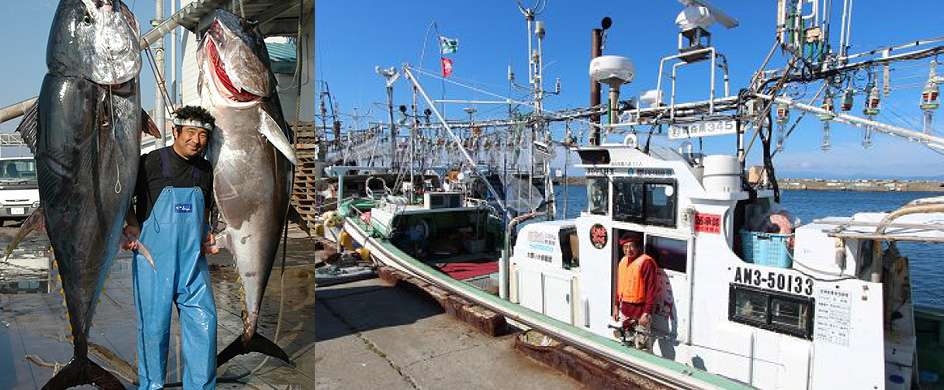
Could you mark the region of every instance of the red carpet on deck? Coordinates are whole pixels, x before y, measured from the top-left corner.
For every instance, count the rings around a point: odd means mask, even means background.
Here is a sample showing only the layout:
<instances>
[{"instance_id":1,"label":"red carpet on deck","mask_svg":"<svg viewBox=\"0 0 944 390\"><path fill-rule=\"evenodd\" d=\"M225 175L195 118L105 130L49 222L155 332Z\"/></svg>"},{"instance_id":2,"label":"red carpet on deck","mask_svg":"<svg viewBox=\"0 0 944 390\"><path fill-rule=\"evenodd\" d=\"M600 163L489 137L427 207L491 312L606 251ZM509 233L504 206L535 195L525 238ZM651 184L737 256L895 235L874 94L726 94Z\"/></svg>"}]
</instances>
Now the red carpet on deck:
<instances>
[{"instance_id":1,"label":"red carpet on deck","mask_svg":"<svg viewBox=\"0 0 944 390\"><path fill-rule=\"evenodd\" d=\"M497 260L492 262L480 263L450 263L439 267L440 270L455 279L459 280L463 280L493 273L498 272L498 264Z\"/></svg>"}]
</instances>

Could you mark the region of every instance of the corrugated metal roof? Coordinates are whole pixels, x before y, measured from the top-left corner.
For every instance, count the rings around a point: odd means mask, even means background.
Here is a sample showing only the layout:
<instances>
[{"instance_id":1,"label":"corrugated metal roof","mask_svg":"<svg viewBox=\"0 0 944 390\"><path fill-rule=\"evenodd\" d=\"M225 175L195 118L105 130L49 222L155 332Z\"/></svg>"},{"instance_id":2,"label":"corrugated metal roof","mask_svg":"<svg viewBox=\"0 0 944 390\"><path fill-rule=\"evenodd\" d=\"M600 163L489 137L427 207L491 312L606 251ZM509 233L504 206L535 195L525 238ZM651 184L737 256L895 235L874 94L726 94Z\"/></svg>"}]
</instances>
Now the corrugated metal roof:
<instances>
[{"instance_id":1,"label":"corrugated metal roof","mask_svg":"<svg viewBox=\"0 0 944 390\"><path fill-rule=\"evenodd\" d=\"M181 8L165 19L161 23L142 35L140 42L142 47L147 47L171 32L176 26L181 26L190 31L197 31L203 17L209 14L216 8L223 8L248 20L259 22L260 31L264 36L287 35L297 35L299 23L305 24L300 18L305 13L314 9L314 0L240 0L238 4L234 1L230 2L226 0L182 0Z\"/></svg>"},{"instance_id":2,"label":"corrugated metal roof","mask_svg":"<svg viewBox=\"0 0 944 390\"><path fill-rule=\"evenodd\" d=\"M303 23L304 34L301 42L305 53L302 62L306 64L304 72L313 73L313 55L312 55L314 24L313 18L314 0L243 0L238 2L222 0L223 7L235 13L260 22L259 27L263 36L268 37L278 36L295 38L299 29L298 23ZM181 72L177 75L180 85L182 105L201 105L200 98L196 86L199 73L195 56L197 43L193 33L188 32L184 36L186 43L182 49ZM294 75L297 65L297 51L294 43L286 45L286 40L266 43L273 71L280 80ZM303 84L308 90L302 94L300 106L305 118L313 118L314 102L314 93L309 93L312 80ZM286 118L297 118L296 107L300 104L293 100L292 92L280 93L280 98ZM197 1L208 2L221 0L181 0L181 6ZM285 85L293 83L289 79ZM303 17L299 20L300 11Z\"/></svg>"},{"instance_id":3,"label":"corrugated metal roof","mask_svg":"<svg viewBox=\"0 0 944 390\"><path fill-rule=\"evenodd\" d=\"M270 60L272 65L272 71L275 73L287 73L292 74L295 70L297 62L297 50L296 45L292 42L283 43L277 42L266 42L266 46L268 51Z\"/></svg>"}]
</instances>

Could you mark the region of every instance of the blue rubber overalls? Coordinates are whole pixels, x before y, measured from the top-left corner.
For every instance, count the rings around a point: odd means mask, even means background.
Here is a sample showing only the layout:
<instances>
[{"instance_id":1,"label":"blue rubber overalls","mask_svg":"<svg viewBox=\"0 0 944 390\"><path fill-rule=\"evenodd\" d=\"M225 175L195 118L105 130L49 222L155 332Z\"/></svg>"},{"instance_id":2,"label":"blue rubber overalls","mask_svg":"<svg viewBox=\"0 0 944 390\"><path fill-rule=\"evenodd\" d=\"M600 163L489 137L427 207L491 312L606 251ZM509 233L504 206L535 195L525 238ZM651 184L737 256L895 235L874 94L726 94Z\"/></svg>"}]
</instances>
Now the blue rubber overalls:
<instances>
[{"instance_id":1,"label":"blue rubber overalls","mask_svg":"<svg viewBox=\"0 0 944 390\"><path fill-rule=\"evenodd\" d=\"M164 387L172 308L177 305L180 320L184 373L182 380L184 389L214 389L216 384L217 322L216 311L206 259L201 253L201 245L207 233L204 221L204 194L200 187L178 188L168 186L163 189L141 229L140 241L151 253L156 269L152 268L143 256L136 254L133 263L134 295L138 320L137 352L140 389L160 389ZM171 176L169 148L160 149L162 174L166 179ZM192 173L196 183L200 172L194 169Z\"/></svg>"}]
</instances>

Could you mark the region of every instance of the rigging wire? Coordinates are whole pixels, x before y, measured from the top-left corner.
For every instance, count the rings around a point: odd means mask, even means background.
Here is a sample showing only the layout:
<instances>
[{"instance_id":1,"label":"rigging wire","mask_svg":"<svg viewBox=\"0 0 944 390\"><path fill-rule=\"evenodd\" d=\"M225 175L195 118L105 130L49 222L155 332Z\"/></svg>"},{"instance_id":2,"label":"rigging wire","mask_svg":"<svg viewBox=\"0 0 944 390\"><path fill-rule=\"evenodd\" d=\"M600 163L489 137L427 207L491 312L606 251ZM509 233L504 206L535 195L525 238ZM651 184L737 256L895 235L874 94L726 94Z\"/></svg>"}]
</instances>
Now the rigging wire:
<instances>
[{"instance_id":1,"label":"rigging wire","mask_svg":"<svg viewBox=\"0 0 944 390\"><path fill-rule=\"evenodd\" d=\"M177 108L170 99L169 94L166 88L166 82L163 77L162 70L159 70L156 65L151 48L147 47L145 50L149 65L155 78L156 84L155 88L157 88L164 102L165 106L165 113L167 110L166 108L172 108L171 113L173 113ZM165 124L158 124L160 130L163 132Z\"/></svg>"},{"instance_id":2,"label":"rigging wire","mask_svg":"<svg viewBox=\"0 0 944 390\"><path fill-rule=\"evenodd\" d=\"M801 113L793 123L789 130L785 133L784 138L784 142L788 139L795 129L800 122L808 113L807 111L802 111ZM809 104L813 104L828 87L828 83L823 83L818 92L810 99ZM780 152L776 150L771 153L771 158L775 157L778 153Z\"/></svg>"},{"instance_id":3,"label":"rigging wire","mask_svg":"<svg viewBox=\"0 0 944 390\"><path fill-rule=\"evenodd\" d=\"M420 74L465 88L469 89L473 91L507 101L513 102L520 105L523 105L534 108L533 104L527 102L514 100L502 95L484 90L482 89L442 77L437 74L432 73L420 68L410 68ZM593 123L588 119L560 114L559 112L544 111L541 115L550 116L552 120L564 120L571 119L585 124L589 126L594 126L603 127L603 125L598 125ZM586 112L598 111L592 108ZM584 115L582 110L580 115Z\"/></svg>"},{"instance_id":4,"label":"rigging wire","mask_svg":"<svg viewBox=\"0 0 944 390\"><path fill-rule=\"evenodd\" d=\"M921 127L916 124L902 115L894 108L898 107L890 101L886 101L885 110L890 113L901 121L899 122L906 125L903 127L909 127L913 129L920 129ZM879 115L887 118L889 118L884 115Z\"/></svg>"}]
</instances>

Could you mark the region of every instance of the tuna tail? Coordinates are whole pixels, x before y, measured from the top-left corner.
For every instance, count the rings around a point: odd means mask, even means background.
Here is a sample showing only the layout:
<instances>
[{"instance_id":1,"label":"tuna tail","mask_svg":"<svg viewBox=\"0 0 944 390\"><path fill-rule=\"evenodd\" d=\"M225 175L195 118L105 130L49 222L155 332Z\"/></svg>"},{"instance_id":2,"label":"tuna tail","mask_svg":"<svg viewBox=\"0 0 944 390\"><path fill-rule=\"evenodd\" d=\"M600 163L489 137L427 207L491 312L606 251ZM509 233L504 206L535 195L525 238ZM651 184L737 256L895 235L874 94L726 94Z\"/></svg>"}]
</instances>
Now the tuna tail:
<instances>
[{"instance_id":1,"label":"tuna tail","mask_svg":"<svg viewBox=\"0 0 944 390\"><path fill-rule=\"evenodd\" d=\"M236 356L253 352L257 352L282 360L287 364L294 367L294 363L289 358L287 354L277 345L268 339L258 333L254 333L248 344L245 344L241 335L222 351L219 354L217 358L217 367L221 366Z\"/></svg>"},{"instance_id":2,"label":"tuna tail","mask_svg":"<svg viewBox=\"0 0 944 390\"><path fill-rule=\"evenodd\" d=\"M115 376L87 358L74 358L70 363L63 368L51 379L43 386L42 390L63 390L72 387L87 384L93 384L102 389L109 390L124 390L125 388Z\"/></svg>"}]
</instances>

